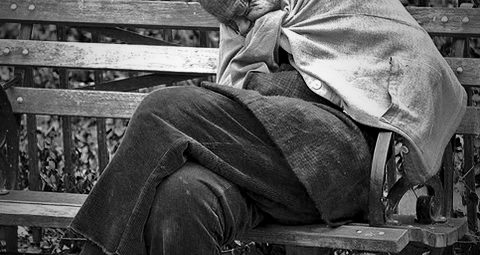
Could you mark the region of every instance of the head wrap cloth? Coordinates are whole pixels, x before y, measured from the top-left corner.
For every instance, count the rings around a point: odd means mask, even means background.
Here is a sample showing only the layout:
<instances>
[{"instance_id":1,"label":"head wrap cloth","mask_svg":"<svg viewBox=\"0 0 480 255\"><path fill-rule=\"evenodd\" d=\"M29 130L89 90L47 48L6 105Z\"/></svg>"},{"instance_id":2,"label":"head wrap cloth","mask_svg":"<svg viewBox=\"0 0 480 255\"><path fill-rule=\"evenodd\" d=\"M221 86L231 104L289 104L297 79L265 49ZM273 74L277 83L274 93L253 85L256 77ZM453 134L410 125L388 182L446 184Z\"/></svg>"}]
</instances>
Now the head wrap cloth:
<instances>
[{"instance_id":1,"label":"head wrap cloth","mask_svg":"<svg viewBox=\"0 0 480 255\"><path fill-rule=\"evenodd\" d=\"M235 30L238 30L236 23L234 22L234 18L243 16L247 13L249 5L249 0L199 0L202 7L208 12L217 18L220 22L225 24Z\"/></svg>"}]
</instances>

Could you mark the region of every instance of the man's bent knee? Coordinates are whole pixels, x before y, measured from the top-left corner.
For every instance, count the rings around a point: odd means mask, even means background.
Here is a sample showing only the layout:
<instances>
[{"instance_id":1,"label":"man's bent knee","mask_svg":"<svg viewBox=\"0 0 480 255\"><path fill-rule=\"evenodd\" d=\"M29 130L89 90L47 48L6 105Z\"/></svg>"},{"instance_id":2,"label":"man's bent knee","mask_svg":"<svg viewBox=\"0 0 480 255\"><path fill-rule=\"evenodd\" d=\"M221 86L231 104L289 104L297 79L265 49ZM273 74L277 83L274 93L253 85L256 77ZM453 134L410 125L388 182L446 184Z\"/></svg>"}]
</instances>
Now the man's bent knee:
<instances>
[{"instance_id":1,"label":"man's bent knee","mask_svg":"<svg viewBox=\"0 0 480 255\"><path fill-rule=\"evenodd\" d=\"M201 100L205 93L205 89L197 87L189 86L179 86L175 87L169 87L161 89L156 90L148 94L143 100L139 106L137 110L148 110L159 109L163 110L180 109L187 107L192 102L197 100Z\"/></svg>"},{"instance_id":2,"label":"man's bent knee","mask_svg":"<svg viewBox=\"0 0 480 255\"><path fill-rule=\"evenodd\" d=\"M202 166L195 163L187 162L184 166L169 176L159 185L153 206L158 208L152 208L152 210L171 211L182 214L189 213L196 214L200 210L210 210L210 208L218 208L219 198L227 196L228 190L233 187L230 183Z\"/></svg>"}]
</instances>

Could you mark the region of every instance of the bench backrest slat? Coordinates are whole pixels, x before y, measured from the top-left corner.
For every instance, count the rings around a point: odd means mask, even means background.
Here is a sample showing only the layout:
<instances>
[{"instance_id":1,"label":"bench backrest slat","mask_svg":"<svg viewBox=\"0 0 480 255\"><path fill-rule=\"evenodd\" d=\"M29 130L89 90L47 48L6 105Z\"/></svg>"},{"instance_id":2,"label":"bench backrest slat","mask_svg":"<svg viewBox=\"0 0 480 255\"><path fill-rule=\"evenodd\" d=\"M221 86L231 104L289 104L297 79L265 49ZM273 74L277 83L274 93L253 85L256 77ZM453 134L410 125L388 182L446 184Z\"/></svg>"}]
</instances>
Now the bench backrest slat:
<instances>
[{"instance_id":1,"label":"bench backrest slat","mask_svg":"<svg viewBox=\"0 0 480 255\"><path fill-rule=\"evenodd\" d=\"M58 193L33 192L29 191L28 196L28 201L25 201L25 195L27 195L24 191L9 192L8 198L0 196L0 202L19 203L26 203L34 205L37 204L60 205L69 206L75 206L80 207L84 202L86 198L85 194L66 193L62 193L62 195L58 195Z\"/></svg>"},{"instance_id":2,"label":"bench backrest slat","mask_svg":"<svg viewBox=\"0 0 480 255\"><path fill-rule=\"evenodd\" d=\"M218 49L214 48L206 48L163 46L144 46L121 44L86 43L70 42L35 41L27 40L14 40L6 39L1 41L2 47L9 48L10 53L6 54L0 51L0 65L33 66L72 68L82 69L83 68L93 69L116 70L153 71L193 74L215 74L217 68L218 58Z\"/></svg>"},{"instance_id":3,"label":"bench backrest slat","mask_svg":"<svg viewBox=\"0 0 480 255\"><path fill-rule=\"evenodd\" d=\"M203 10L198 3L188 2L148 1L125 1L118 0L112 1L90 0L64 0L60 1L44 0L29 1L23 0L15 1L0 1L0 20L6 22L54 23L61 24L79 26L100 26L104 27L131 26L156 28L203 29L214 30L218 29L218 21L212 16ZM30 6L34 6L32 11Z\"/></svg>"},{"instance_id":4,"label":"bench backrest slat","mask_svg":"<svg viewBox=\"0 0 480 255\"><path fill-rule=\"evenodd\" d=\"M26 40L13 40L7 39L2 41L3 45L11 50L7 56L0 51L0 65L35 66L89 69L145 71L188 74L215 74L218 62L218 48L205 48L162 46L146 46L138 47L134 45L63 42L32 41ZM457 75L461 83L467 86L480 86L480 59L452 58L445 58ZM28 55L23 54L24 49L28 50Z\"/></svg>"},{"instance_id":5,"label":"bench backrest slat","mask_svg":"<svg viewBox=\"0 0 480 255\"><path fill-rule=\"evenodd\" d=\"M478 36L480 33L480 9L446 8L418 7L409 7L407 9L410 13L426 31L433 35L442 35L451 36L455 35L464 36Z\"/></svg>"},{"instance_id":6,"label":"bench backrest slat","mask_svg":"<svg viewBox=\"0 0 480 255\"><path fill-rule=\"evenodd\" d=\"M480 109L479 107L467 106L467 110L458 129L457 128L457 133L462 134L476 135L480 135Z\"/></svg>"},{"instance_id":7,"label":"bench backrest slat","mask_svg":"<svg viewBox=\"0 0 480 255\"><path fill-rule=\"evenodd\" d=\"M53 115L78 116L100 117L123 118L130 118L137 106L146 95L142 93L111 92L75 90L49 89L19 88L15 87L7 90L7 94L12 104L12 108L15 113L23 113ZM474 107L468 107L467 112L457 132L463 134L480 134L480 108Z\"/></svg>"},{"instance_id":8,"label":"bench backrest slat","mask_svg":"<svg viewBox=\"0 0 480 255\"><path fill-rule=\"evenodd\" d=\"M448 63L456 74L458 78L462 85L467 86L480 86L480 58L445 58Z\"/></svg>"},{"instance_id":9,"label":"bench backrest slat","mask_svg":"<svg viewBox=\"0 0 480 255\"><path fill-rule=\"evenodd\" d=\"M113 92L78 90L54 89L37 89L31 88L13 87L6 91L12 106L13 111L17 113L25 113L51 115L74 116L102 117L123 118L130 118L138 105L147 94L144 93Z\"/></svg>"},{"instance_id":10,"label":"bench backrest slat","mask_svg":"<svg viewBox=\"0 0 480 255\"><path fill-rule=\"evenodd\" d=\"M15 1L16 9L12 9L12 1L0 1L0 21L7 22L19 22L48 23L65 24L79 26L96 26L109 27L126 26L160 28L206 29L211 30L218 30L218 21L200 7L199 3L193 2L139 1L110 1L90 0L86 1L70 0L55 1L45 0L38 0L33 3L25 0ZM468 36L480 33L480 9L465 9L418 7L408 7L407 9L412 15L429 33L437 35L455 35ZM28 10L31 3L35 6L34 10Z\"/></svg>"}]
</instances>

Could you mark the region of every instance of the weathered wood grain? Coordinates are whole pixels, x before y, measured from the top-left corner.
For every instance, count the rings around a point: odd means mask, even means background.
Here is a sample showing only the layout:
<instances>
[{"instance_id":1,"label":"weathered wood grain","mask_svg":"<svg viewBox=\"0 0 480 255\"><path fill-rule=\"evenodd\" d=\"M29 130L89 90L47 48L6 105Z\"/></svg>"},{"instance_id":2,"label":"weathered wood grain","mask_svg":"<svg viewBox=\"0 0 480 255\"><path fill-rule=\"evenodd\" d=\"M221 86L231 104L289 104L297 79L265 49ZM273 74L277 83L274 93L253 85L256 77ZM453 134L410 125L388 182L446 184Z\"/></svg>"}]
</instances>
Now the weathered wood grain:
<instances>
[{"instance_id":1,"label":"weathered wood grain","mask_svg":"<svg viewBox=\"0 0 480 255\"><path fill-rule=\"evenodd\" d=\"M454 35L463 36L480 35L480 9L443 8L421 7L408 7L407 9L410 13L426 31L433 35L445 35L450 36Z\"/></svg>"},{"instance_id":2,"label":"weathered wood grain","mask_svg":"<svg viewBox=\"0 0 480 255\"><path fill-rule=\"evenodd\" d=\"M83 43L31 41L23 40L0 40L3 48L9 48L11 52L7 55L0 52L0 65L41 66L71 68L106 69L145 71L184 74L215 74L218 61L218 49L210 48L177 47L163 46L144 46L140 47L133 45ZM467 86L480 86L480 59L466 58L445 58L447 62L456 73L460 82ZM28 55L22 55L24 49L28 49Z\"/></svg>"},{"instance_id":3,"label":"weathered wood grain","mask_svg":"<svg viewBox=\"0 0 480 255\"><path fill-rule=\"evenodd\" d=\"M157 1L134 1L120 0L112 1L90 0L64 0L60 1L42 0L35 0L34 2L27 0L2 0L0 3L0 20L4 22L16 22L57 23L66 25L85 26L103 26L101 27L134 26L156 28L166 27L184 29L192 28L197 29L218 29L218 21L209 14L196 2L183 2L179 1L175 2ZM16 8L12 9L12 4L16 4ZM29 9L32 4L34 9Z\"/></svg>"},{"instance_id":4,"label":"weathered wood grain","mask_svg":"<svg viewBox=\"0 0 480 255\"><path fill-rule=\"evenodd\" d=\"M146 95L141 93L114 92L94 91L69 90L63 89L39 89L17 88L12 88L7 91L8 98L13 103L14 112L30 113L50 115L77 116L123 118L130 118L138 105Z\"/></svg>"},{"instance_id":5,"label":"weathered wood grain","mask_svg":"<svg viewBox=\"0 0 480 255\"><path fill-rule=\"evenodd\" d=\"M409 240L408 230L404 229L382 228L363 226L344 225L337 228L330 228L324 225L288 226L281 226L274 225L255 228L239 238L242 240L248 240L260 242L272 243L301 246L320 247L325 247L369 251L383 251L396 253L402 250L408 244Z\"/></svg>"},{"instance_id":6,"label":"weathered wood grain","mask_svg":"<svg viewBox=\"0 0 480 255\"><path fill-rule=\"evenodd\" d=\"M480 86L480 59L473 58L469 58L447 57L445 59L457 76L462 85L467 86Z\"/></svg>"},{"instance_id":7,"label":"weathered wood grain","mask_svg":"<svg viewBox=\"0 0 480 255\"><path fill-rule=\"evenodd\" d=\"M436 247L444 247L452 244L467 231L466 219L449 219L448 223L432 225L422 225L411 222L400 226L371 227L364 224L351 224L335 228L331 228L324 225L290 226L284 226L272 225L259 227L244 234L240 239L291 245L295 246L326 247L372 251L382 251L397 252L401 250L411 241L423 243ZM18 225L66 228L88 196L84 194L79 194L29 191L12 191L8 194L0 197L0 225Z\"/></svg>"},{"instance_id":8,"label":"weathered wood grain","mask_svg":"<svg viewBox=\"0 0 480 255\"><path fill-rule=\"evenodd\" d=\"M316 225L312 226L298 226L294 227L280 226L272 226L257 228L245 234L241 239L266 242L273 242L281 244L330 247L349 249L373 251L383 251L398 252L408 244L409 238L408 230L403 229L378 228L359 226L343 226L336 228L330 228L324 225ZM5 226L16 225L66 228L80 208L79 206L50 204L28 203L5 202L0 200L0 224Z\"/></svg>"},{"instance_id":9,"label":"weathered wood grain","mask_svg":"<svg viewBox=\"0 0 480 255\"><path fill-rule=\"evenodd\" d=\"M85 200L88 195L63 193L24 191L10 191L10 193L0 197L0 216L0 225L13 226L17 225L43 227L56 227L63 228L67 227Z\"/></svg>"},{"instance_id":10,"label":"weathered wood grain","mask_svg":"<svg viewBox=\"0 0 480 255\"><path fill-rule=\"evenodd\" d=\"M404 226L410 229L411 240L416 242L420 242L428 245L432 247L446 247L452 245L458 241L460 237L468 232L468 224L466 218L450 218L447 223L440 223L433 225L423 225L416 223L409 226Z\"/></svg>"},{"instance_id":11,"label":"weathered wood grain","mask_svg":"<svg viewBox=\"0 0 480 255\"><path fill-rule=\"evenodd\" d=\"M443 223L427 224L423 224L417 223L414 215L394 215L393 217L401 223L401 225L389 227L395 228L408 229L410 234L410 241L426 244L431 247L438 247L436 248L446 247L452 245L459 240L459 238L468 232L468 225L466 217L460 218L448 218L447 222ZM362 224L351 224L354 225L364 225Z\"/></svg>"},{"instance_id":12,"label":"weathered wood grain","mask_svg":"<svg viewBox=\"0 0 480 255\"><path fill-rule=\"evenodd\" d=\"M13 203L7 202L0 202L0 220L0 225L11 226L17 226L15 225L24 226L51 227L66 228L78 211L80 207L34 204Z\"/></svg>"},{"instance_id":13,"label":"weathered wood grain","mask_svg":"<svg viewBox=\"0 0 480 255\"><path fill-rule=\"evenodd\" d=\"M170 73L201 74L215 74L218 62L218 49L208 48L181 47L165 46L145 46L118 44L86 43L70 42L58 42L15 40L6 39L1 41L1 48L8 48L10 52L6 54L0 51L0 65L60 67L64 68L118 70L151 71Z\"/></svg>"},{"instance_id":14,"label":"weathered wood grain","mask_svg":"<svg viewBox=\"0 0 480 255\"><path fill-rule=\"evenodd\" d=\"M386 250L394 252L399 251L405 247L409 240L408 230L404 229L376 228L365 226L344 226L337 228L330 228L324 225L313 225L307 226L286 227L282 226L268 226L255 229L243 236L243 239L262 241L273 241L293 245L320 246L350 249L369 250ZM87 195L61 193L20 191L13 191L9 194L0 198L0 225L19 225L49 227L67 227L70 222L76 214Z\"/></svg>"},{"instance_id":15,"label":"weathered wood grain","mask_svg":"<svg viewBox=\"0 0 480 255\"><path fill-rule=\"evenodd\" d=\"M0 2L0 20L6 22L17 22L56 23L79 26L100 26L104 27L131 26L149 27L153 28L218 29L218 21L209 14L196 2L189 2L135 1L108 1L90 0L86 1L68 0L59 1L38 0L33 3L26 0L8 0ZM407 9L418 22L430 33L440 35L470 35L480 33L480 9L427 8L419 7L408 7ZM15 10L11 9L12 4L18 5ZM29 6L33 4L35 6L33 10L29 10ZM464 21L467 16L468 22Z\"/></svg>"},{"instance_id":16,"label":"weathered wood grain","mask_svg":"<svg viewBox=\"0 0 480 255\"><path fill-rule=\"evenodd\" d=\"M38 89L13 87L7 90L7 94L15 113L27 113L53 115L72 116L106 117L119 118L130 118L137 106L146 95L142 93L112 92L76 90L52 89ZM463 134L480 134L480 108L476 107L467 107L466 113L456 132ZM42 107L37 106L42 105Z\"/></svg>"},{"instance_id":17,"label":"weathered wood grain","mask_svg":"<svg viewBox=\"0 0 480 255\"><path fill-rule=\"evenodd\" d=\"M18 203L39 204L46 204L68 206L73 206L80 207L84 202L87 196L86 194L63 193L55 192L32 191L16 190L12 190L6 195L0 196L0 202Z\"/></svg>"}]
</instances>

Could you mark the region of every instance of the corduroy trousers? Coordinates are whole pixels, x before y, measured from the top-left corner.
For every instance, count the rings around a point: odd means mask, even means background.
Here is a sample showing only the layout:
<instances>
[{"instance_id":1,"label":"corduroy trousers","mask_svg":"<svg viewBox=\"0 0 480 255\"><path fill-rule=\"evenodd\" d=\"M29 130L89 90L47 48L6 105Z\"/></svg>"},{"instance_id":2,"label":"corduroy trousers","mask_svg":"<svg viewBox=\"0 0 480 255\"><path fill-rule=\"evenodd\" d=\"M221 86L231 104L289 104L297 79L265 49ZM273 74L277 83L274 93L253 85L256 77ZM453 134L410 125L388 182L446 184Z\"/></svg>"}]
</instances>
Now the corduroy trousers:
<instances>
[{"instance_id":1,"label":"corduroy trousers","mask_svg":"<svg viewBox=\"0 0 480 255\"><path fill-rule=\"evenodd\" d=\"M209 90L197 87L171 87L153 92L141 103L131 120L122 144L105 171L118 180L100 180L98 184L115 181L117 185L124 185L123 190L136 189L134 180L124 177L129 175L135 177L131 172L145 173L145 168L154 167L144 162L159 161L164 152L177 145L178 140L196 142L207 155L216 155L218 164L205 164L197 154L187 149L180 152L185 159L182 164L166 162L162 168L172 168L171 174L164 178L156 188L151 208L144 208L148 213L148 219L141 228L145 247L139 254L163 254L167 255L206 254L219 254L222 246L231 242L241 233L265 221L271 221L287 224L307 224L321 221L321 217L305 189L291 169L281 152L271 140L263 127L251 112L230 98ZM113 253L104 247L103 241L90 236L85 236L90 240L82 251L81 255ZM110 229L116 230L125 226L116 226ZM107 197L109 190L96 192L103 192Z\"/></svg>"}]
</instances>

